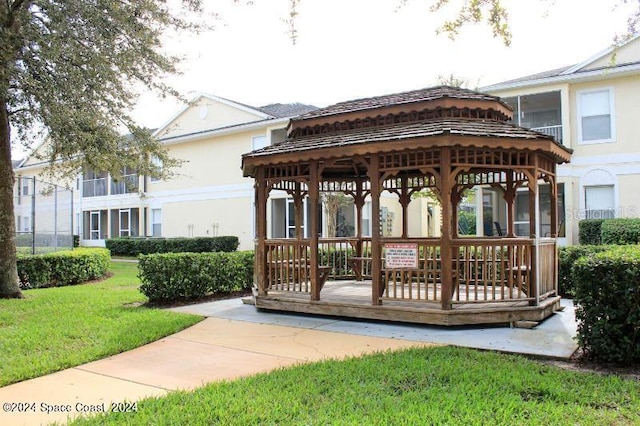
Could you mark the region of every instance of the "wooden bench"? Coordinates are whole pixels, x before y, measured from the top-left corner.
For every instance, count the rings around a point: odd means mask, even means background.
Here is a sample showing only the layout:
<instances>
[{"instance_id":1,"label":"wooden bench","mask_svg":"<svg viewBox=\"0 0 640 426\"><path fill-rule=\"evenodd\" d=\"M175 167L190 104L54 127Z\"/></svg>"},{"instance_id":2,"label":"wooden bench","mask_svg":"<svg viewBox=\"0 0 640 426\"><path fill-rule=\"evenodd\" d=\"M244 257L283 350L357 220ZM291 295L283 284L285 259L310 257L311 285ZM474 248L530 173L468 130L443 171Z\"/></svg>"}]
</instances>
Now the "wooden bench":
<instances>
[{"instance_id":1,"label":"wooden bench","mask_svg":"<svg viewBox=\"0 0 640 426\"><path fill-rule=\"evenodd\" d=\"M353 257L348 257L347 260L348 263L351 267L354 272L356 277L356 281L363 281L363 275L362 271L363 265L365 261L370 261L373 259L370 257L359 257L355 256Z\"/></svg>"},{"instance_id":2,"label":"wooden bench","mask_svg":"<svg viewBox=\"0 0 640 426\"><path fill-rule=\"evenodd\" d=\"M273 261L269 263L269 275L270 279L269 288L275 285L287 282L299 285L310 280L311 272L311 264L307 262L305 263L301 263L296 261L282 262ZM319 265L318 268L318 285L321 290L331 274L333 269L331 266Z\"/></svg>"},{"instance_id":3,"label":"wooden bench","mask_svg":"<svg viewBox=\"0 0 640 426\"><path fill-rule=\"evenodd\" d=\"M318 284L321 291L323 287L329 277L331 273L333 268L330 266L319 265L318 268L319 273L318 276Z\"/></svg>"}]
</instances>

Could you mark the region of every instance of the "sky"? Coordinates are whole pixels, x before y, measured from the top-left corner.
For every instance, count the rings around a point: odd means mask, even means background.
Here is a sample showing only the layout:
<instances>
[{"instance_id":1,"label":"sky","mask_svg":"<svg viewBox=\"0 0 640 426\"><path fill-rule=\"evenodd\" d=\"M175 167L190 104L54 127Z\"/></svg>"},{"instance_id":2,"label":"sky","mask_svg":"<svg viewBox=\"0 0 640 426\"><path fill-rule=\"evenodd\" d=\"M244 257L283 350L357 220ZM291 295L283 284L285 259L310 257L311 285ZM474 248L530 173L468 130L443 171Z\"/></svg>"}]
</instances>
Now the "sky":
<instances>
[{"instance_id":1,"label":"sky","mask_svg":"<svg viewBox=\"0 0 640 426\"><path fill-rule=\"evenodd\" d=\"M429 6L435 0L410 0L398 9L401 0L300 0L296 25L298 32L297 42L293 44L284 21L289 11L289 0L255 0L248 6L245 1L217 0L209 3L209 12L219 13L220 19L212 22L216 29L196 36L173 37L167 44L168 52L184 55L183 74L166 80L189 98L200 91L254 106L278 103L300 102L321 107L342 101L428 87L438 83L438 77L451 75L467 80L470 89L580 62L610 46L616 34L624 32L630 7L615 7L616 0L504 0L510 14L513 37L511 47L505 47L500 39L494 38L488 25L466 26L453 42L443 34L436 34L436 28L456 11L454 6L437 13L429 12ZM167 121L180 107L179 102L146 96L141 98L134 116L142 125L155 128Z\"/></svg>"},{"instance_id":2,"label":"sky","mask_svg":"<svg viewBox=\"0 0 640 426\"><path fill-rule=\"evenodd\" d=\"M289 0L240 0L238 4L230 0L207 0L208 13L218 13L217 21L205 14L205 18L215 29L196 35L171 36L166 42L167 52L183 56L182 74L164 79L188 98L197 93L204 92L253 106L297 102L323 107L337 102L422 88L437 85L439 76L453 76L467 80L470 89L580 62L610 46L616 34L624 32L630 7L613 8L620 0L502 0L509 10L513 36L511 47L505 47L500 39L493 38L489 27L483 24L464 28L454 42L435 29L455 13L459 0L451 0L452 6L438 13L429 12L429 6L436 0L409 0L399 9L400 0L300 0L296 25L298 32L297 42L293 44L284 21L289 13ZM181 106L178 101L143 95L132 115L142 125L155 129L165 123Z\"/></svg>"}]
</instances>

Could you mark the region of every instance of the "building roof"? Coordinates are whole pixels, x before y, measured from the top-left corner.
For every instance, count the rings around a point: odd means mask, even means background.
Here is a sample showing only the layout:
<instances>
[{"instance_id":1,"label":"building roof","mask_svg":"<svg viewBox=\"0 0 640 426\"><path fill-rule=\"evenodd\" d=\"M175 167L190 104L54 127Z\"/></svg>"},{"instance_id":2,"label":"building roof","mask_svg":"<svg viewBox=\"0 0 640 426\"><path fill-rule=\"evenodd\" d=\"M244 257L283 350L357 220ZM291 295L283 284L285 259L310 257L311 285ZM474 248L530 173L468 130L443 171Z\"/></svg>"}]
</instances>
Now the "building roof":
<instances>
[{"instance_id":1,"label":"building roof","mask_svg":"<svg viewBox=\"0 0 640 426\"><path fill-rule=\"evenodd\" d=\"M252 107L273 117L278 118L288 118L293 117L313 111L319 109L316 106L299 103L289 103L285 104L280 103L276 103L258 107Z\"/></svg>"},{"instance_id":2,"label":"building roof","mask_svg":"<svg viewBox=\"0 0 640 426\"><path fill-rule=\"evenodd\" d=\"M541 72L509 80L505 81L495 84L496 85L504 85L516 83L523 82L531 81L556 77L563 74L566 71L573 67L575 65L570 65L550 70Z\"/></svg>"},{"instance_id":3,"label":"building roof","mask_svg":"<svg viewBox=\"0 0 640 426\"><path fill-rule=\"evenodd\" d=\"M14 168L14 169L20 165L23 161L24 160L12 160L12 168Z\"/></svg>"},{"instance_id":4,"label":"building roof","mask_svg":"<svg viewBox=\"0 0 640 426\"><path fill-rule=\"evenodd\" d=\"M500 101L506 108L511 109L508 105L502 103L498 97L481 93L466 89L448 86L433 87L381 96L353 100L342 102L301 115L297 119L309 119L366 110L382 108L397 105L403 105L413 103L425 102L445 98L472 100Z\"/></svg>"},{"instance_id":5,"label":"building roof","mask_svg":"<svg viewBox=\"0 0 640 426\"><path fill-rule=\"evenodd\" d=\"M616 54L616 49L620 49L625 46L640 40L640 35L636 35L621 45L617 46L611 46L601 51L589 58L579 63L533 74L497 83L481 88L482 91L492 91L510 88L550 83L551 82L571 80L591 78L595 75L603 75L603 72L610 74L621 72L637 72L640 67L640 61L634 61L620 62L613 60L606 66L593 66L594 63L607 57Z\"/></svg>"}]
</instances>

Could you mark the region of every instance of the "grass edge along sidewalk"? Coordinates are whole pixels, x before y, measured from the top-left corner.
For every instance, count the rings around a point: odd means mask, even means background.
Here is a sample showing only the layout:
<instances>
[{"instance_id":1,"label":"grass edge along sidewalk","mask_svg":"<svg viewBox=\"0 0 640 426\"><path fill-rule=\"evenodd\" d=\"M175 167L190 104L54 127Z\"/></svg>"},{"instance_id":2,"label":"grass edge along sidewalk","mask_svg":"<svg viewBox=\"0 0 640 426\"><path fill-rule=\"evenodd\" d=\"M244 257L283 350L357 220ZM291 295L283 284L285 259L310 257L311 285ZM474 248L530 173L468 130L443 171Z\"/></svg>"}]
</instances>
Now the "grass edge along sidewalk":
<instances>
[{"instance_id":1,"label":"grass edge along sidewalk","mask_svg":"<svg viewBox=\"0 0 640 426\"><path fill-rule=\"evenodd\" d=\"M141 306L147 299L138 290L140 282L137 276L137 264L112 261L110 271L113 275L105 280L73 286L24 290L25 299L0 300L0 387L41 376L136 348L184 329L202 320L199 316L182 314Z\"/></svg>"},{"instance_id":2,"label":"grass edge along sidewalk","mask_svg":"<svg viewBox=\"0 0 640 426\"><path fill-rule=\"evenodd\" d=\"M331 360L299 365L232 381L214 383L193 391L177 391L162 397L144 399L136 404L137 412L117 413L77 419L71 425L220 424L529 424L640 424L640 382L611 375L607 376L566 370L522 357L448 346L412 349L374 354L340 361Z\"/></svg>"}]
</instances>

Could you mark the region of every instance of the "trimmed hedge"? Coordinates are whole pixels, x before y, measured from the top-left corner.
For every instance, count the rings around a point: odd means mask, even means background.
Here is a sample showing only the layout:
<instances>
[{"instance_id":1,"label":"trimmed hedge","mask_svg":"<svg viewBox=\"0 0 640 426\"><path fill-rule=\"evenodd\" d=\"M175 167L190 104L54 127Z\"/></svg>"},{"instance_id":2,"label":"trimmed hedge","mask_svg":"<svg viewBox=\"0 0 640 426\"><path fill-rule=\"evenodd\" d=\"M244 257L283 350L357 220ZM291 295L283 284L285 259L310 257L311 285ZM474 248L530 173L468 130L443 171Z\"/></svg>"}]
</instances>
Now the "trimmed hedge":
<instances>
[{"instance_id":1,"label":"trimmed hedge","mask_svg":"<svg viewBox=\"0 0 640 426\"><path fill-rule=\"evenodd\" d=\"M640 219L636 218L620 218L618 219L610 219L604 220L601 226L601 234L602 244L616 244L620 245L631 244L638 244L640 241Z\"/></svg>"},{"instance_id":2,"label":"trimmed hedge","mask_svg":"<svg viewBox=\"0 0 640 426\"><path fill-rule=\"evenodd\" d=\"M214 252L232 252L237 250L239 243L238 237L234 236L222 236L218 237L175 238L118 238L106 240L106 247L110 250L112 255L119 256L137 256L141 254L168 253L174 253L189 252L193 253Z\"/></svg>"},{"instance_id":3,"label":"trimmed hedge","mask_svg":"<svg viewBox=\"0 0 640 426\"><path fill-rule=\"evenodd\" d=\"M609 250L612 247L601 245L581 245L579 246L574 246L560 247L558 250L558 291L560 296L571 298L575 297L575 291L576 285L572 275L572 268L577 259L589 255Z\"/></svg>"},{"instance_id":4,"label":"trimmed hedge","mask_svg":"<svg viewBox=\"0 0 640 426\"><path fill-rule=\"evenodd\" d=\"M170 253L143 255L139 256L139 277L142 283L139 290L153 302L165 302L186 299L199 298L211 293L226 293L248 289L253 285L254 253L250 252L216 253Z\"/></svg>"},{"instance_id":5,"label":"trimmed hedge","mask_svg":"<svg viewBox=\"0 0 640 426\"><path fill-rule=\"evenodd\" d=\"M79 284L105 275L110 265L110 255L107 249L84 249L63 251L40 255L18 255L17 266L21 289L31 288L54 287Z\"/></svg>"},{"instance_id":6,"label":"trimmed hedge","mask_svg":"<svg viewBox=\"0 0 640 426\"><path fill-rule=\"evenodd\" d=\"M602 244L601 233L601 227L604 220L602 219L586 219L579 221L579 244L584 245L597 245Z\"/></svg>"},{"instance_id":7,"label":"trimmed hedge","mask_svg":"<svg viewBox=\"0 0 640 426\"><path fill-rule=\"evenodd\" d=\"M576 284L575 301L577 305L576 316L578 323L578 343L588 356L598 361L628 364L640 361L640 248L636 246L614 247L607 251L586 256L577 260L573 268L573 279Z\"/></svg>"}]
</instances>

